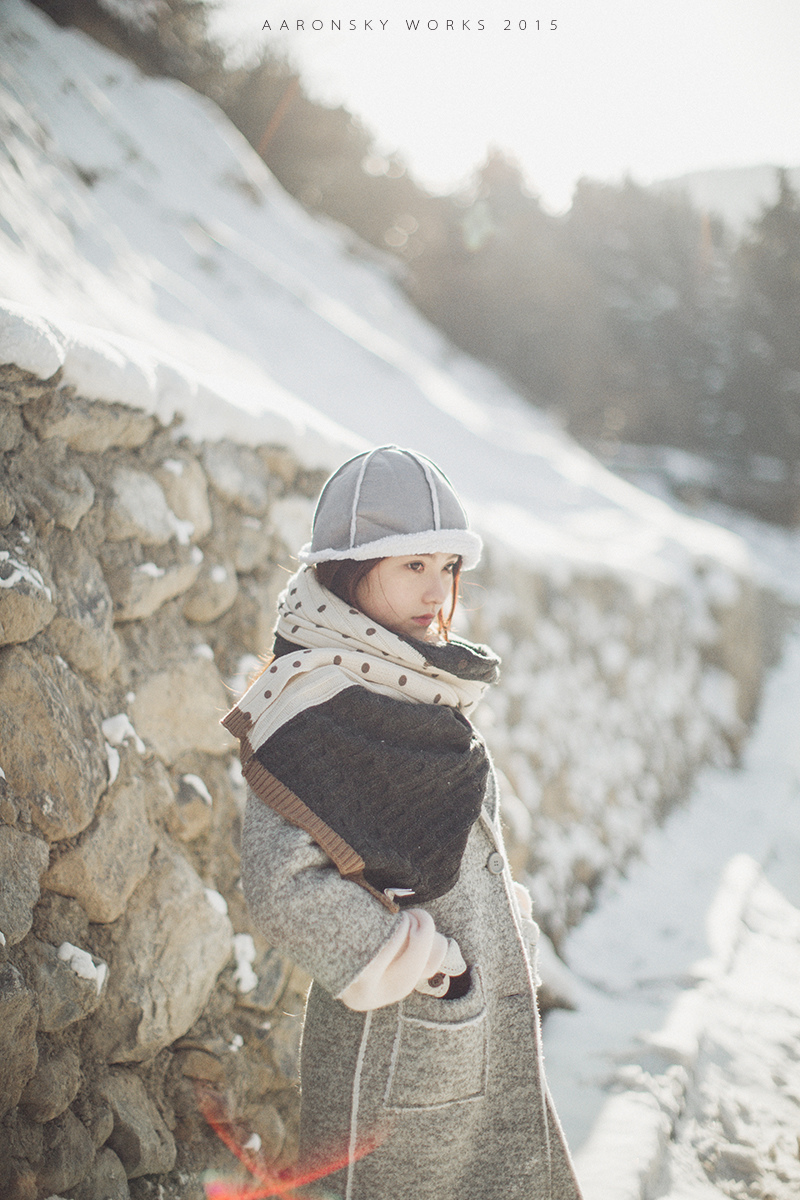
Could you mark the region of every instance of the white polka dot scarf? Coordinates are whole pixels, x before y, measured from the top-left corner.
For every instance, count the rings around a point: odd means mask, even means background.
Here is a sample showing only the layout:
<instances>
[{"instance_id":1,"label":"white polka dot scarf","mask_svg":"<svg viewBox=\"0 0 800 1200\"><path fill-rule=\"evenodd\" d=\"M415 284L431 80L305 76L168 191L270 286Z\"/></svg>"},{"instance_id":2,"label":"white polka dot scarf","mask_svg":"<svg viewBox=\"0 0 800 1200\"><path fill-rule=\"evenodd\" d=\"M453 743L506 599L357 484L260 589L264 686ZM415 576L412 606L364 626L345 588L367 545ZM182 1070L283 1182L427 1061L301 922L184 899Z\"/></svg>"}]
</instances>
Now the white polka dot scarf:
<instances>
[{"instance_id":1,"label":"white polka dot scarf","mask_svg":"<svg viewBox=\"0 0 800 1200\"><path fill-rule=\"evenodd\" d=\"M285 654L275 660L252 683L223 723L237 736L245 728L250 749L254 752L278 729L303 710L326 702L356 683L368 690L412 703L449 705L470 717L488 684L482 681L465 680L426 661L423 642L418 649L365 616L320 585L312 568L305 565L294 575L279 598L277 632L285 639L304 648L295 653Z\"/></svg>"}]
</instances>

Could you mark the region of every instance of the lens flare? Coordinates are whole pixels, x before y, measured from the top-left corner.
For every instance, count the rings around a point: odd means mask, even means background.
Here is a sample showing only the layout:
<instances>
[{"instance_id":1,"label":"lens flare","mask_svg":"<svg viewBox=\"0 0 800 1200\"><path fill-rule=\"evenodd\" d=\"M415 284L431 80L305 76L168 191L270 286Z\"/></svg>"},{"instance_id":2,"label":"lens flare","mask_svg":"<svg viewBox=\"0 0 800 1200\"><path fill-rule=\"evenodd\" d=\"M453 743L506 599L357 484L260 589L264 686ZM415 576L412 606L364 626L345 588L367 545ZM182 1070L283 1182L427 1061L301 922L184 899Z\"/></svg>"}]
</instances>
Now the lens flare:
<instances>
[{"instance_id":1,"label":"lens flare","mask_svg":"<svg viewBox=\"0 0 800 1200\"><path fill-rule=\"evenodd\" d=\"M351 1155L345 1142L321 1154L315 1155L313 1168L299 1165L277 1172L266 1167L260 1154L247 1147L252 1135L246 1126L231 1115L223 1098L206 1086L197 1083L196 1090L198 1107L210 1128L253 1177L253 1181L239 1181L218 1179L205 1182L206 1200L267 1200L274 1197L299 1200L295 1195L296 1190L323 1179L347 1166L350 1161L358 1161L371 1153L387 1139L390 1130L386 1127L379 1133L370 1133L359 1140Z\"/></svg>"}]
</instances>

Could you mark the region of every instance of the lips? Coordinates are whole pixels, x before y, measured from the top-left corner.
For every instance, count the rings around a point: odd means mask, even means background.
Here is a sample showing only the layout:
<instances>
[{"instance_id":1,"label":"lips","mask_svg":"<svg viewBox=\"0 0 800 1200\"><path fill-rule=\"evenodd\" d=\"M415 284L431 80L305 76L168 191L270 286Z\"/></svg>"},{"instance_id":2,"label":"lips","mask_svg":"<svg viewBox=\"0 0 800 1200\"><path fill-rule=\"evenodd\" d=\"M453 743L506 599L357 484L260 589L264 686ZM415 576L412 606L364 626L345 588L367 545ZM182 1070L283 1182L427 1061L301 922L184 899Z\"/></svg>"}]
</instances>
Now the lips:
<instances>
[{"instance_id":1,"label":"lips","mask_svg":"<svg viewBox=\"0 0 800 1200\"><path fill-rule=\"evenodd\" d=\"M434 618L433 614L427 615L413 617L412 620L415 624L426 627L430 625Z\"/></svg>"}]
</instances>

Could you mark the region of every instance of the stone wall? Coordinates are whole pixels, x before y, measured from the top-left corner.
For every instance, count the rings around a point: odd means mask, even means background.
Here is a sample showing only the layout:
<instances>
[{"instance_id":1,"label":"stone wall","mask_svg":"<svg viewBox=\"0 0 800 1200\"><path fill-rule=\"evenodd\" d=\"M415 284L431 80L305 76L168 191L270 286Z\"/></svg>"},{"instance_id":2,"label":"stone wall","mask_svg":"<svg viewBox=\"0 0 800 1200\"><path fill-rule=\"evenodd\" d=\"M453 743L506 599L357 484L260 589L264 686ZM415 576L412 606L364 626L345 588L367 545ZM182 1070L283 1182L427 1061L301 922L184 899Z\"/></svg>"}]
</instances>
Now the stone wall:
<instances>
[{"instance_id":1,"label":"stone wall","mask_svg":"<svg viewBox=\"0 0 800 1200\"><path fill-rule=\"evenodd\" d=\"M244 793L232 741L220 725L242 657L265 650L291 540L307 522L322 475L304 470L286 450L176 441L152 415L113 403L86 402L68 388L7 365L0 368L0 927L0 1196L18 1198L67 1194L79 1200L151 1195L148 1180L168 1175L181 1198L201 1195L198 1167L231 1171L235 1160L199 1113L198 1094L222 1094L246 1131L253 1160L290 1161L295 1143L296 1055L305 978L266 946L249 923L238 884L238 841Z\"/></svg>"},{"instance_id":2,"label":"stone wall","mask_svg":"<svg viewBox=\"0 0 800 1200\"><path fill-rule=\"evenodd\" d=\"M238 850L244 791L233 743L218 721L269 643L275 603L325 473L282 445L192 441L142 408L81 396L60 369L46 380L16 364L0 366L0 1192L9 1200L202 1197L202 1171L237 1167L224 1140L246 1145L249 1164L275 1169L291 1161L296 1143L296 1056L306 978L266 944L249 922L239 886ZM504 683L485 710L484 727L503 772L512 859L535 890L539 916L554 938L587 907L596 881L634 851L642 829L676 796L699 763L735 744L757 693L759 666L752 590L727 567L697 558L692 595L671 584L643 591L613 572L586 574L563 584L490 539L485 567L467 595L469 629L506 655Z\"/></svg>"},{"instance_id":3,"label":"stone wall","mask_svg":"<svg viewBox=\"0 0 800 1200\"><path fill-rule=\"evenodd\" d=\"M763 665L762 630L763 598L745 569L703 550L687 556L677 577L657 581L616 571L530 563L499 540L490 538L474 584L465 587L472 636L489 642L504 657L501 684L488 695L477 717L503 775L507 841L515 871L531 890L538 919L556 945L589 907L598 884L636 853L647 828L685 795L689 781L703 763L734 761L758 702Z\"/></svg>"}]
</instances>

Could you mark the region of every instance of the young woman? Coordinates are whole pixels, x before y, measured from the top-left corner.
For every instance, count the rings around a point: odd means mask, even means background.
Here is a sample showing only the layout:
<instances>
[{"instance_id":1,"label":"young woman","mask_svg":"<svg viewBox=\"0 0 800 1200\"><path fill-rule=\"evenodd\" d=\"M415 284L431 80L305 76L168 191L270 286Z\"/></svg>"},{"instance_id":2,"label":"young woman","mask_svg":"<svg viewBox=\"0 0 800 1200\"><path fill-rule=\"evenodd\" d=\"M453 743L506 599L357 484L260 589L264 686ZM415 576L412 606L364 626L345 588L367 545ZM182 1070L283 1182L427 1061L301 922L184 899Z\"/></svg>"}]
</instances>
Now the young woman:
<instances>
[{"instance_id":1,"label":"young woman","mask_svg":"<svg viewBox=\"0 0 800 1200\"><path fill-rule=\"evenodd\" d=\"M544 1079L535 991L535 937L529 895L510 879L500 832L497 789L486 747L469 719L485 688L497 679L498 659L490 650L449 634L461 570L475 567L482 547L446 477L425 457L390 445L350 459L325 484L315 513L312 541L299 554L303 564L280 598L273 659L223 722L241 741L244 774L251 789L242 837L242 881L253 918L268 940L304 967L314 979L307 1002L301 1054L301 1160L304 1166L338 1166L317 1194L359 1200L577 1200L579 1191Z\"/></svg>"}]
</instances>

